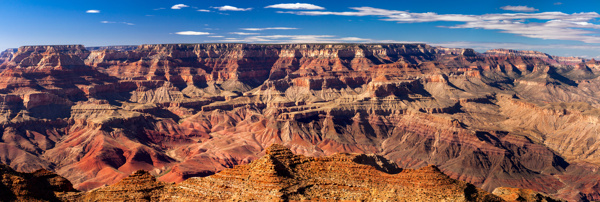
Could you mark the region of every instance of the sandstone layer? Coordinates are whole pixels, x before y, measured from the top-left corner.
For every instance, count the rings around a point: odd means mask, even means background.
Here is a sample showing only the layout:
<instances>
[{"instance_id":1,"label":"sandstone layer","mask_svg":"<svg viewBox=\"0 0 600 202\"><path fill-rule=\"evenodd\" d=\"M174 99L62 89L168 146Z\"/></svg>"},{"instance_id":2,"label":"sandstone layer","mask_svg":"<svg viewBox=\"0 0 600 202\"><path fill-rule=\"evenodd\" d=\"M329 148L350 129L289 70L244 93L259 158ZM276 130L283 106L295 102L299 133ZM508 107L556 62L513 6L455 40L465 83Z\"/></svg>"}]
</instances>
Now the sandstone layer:
<instances>
[{"instance_id":1,"label":"sandstone layer","mask_svg":"<svg viewBox=\"0 0 600 202\"><path fill-rule=\"evenodd\" d=\"M465 181L489 192L500 186L524 188L575 201L600 200L598 139L600 95L599 62L549 56L536 52L497 50L483 55L468 49L452 49L431 47L425 44L167 44L162 45L121 46L88 49L80 45L48 46L25 46L6 54L0 67L0 126L2 133L0 144L0 161L19 171L32 171L42 168L53 171L70 180L78 190L87 190L117 182L140 169L148 171L163 182L180 182L191 177L209 176L227 168L257 160L270 144L279 143L290 147L293 152L314 157L325 156L340 152L373 153L381 155L406 168L418 168L432 164L452 178Z\"/></svg>"}]
</instances>

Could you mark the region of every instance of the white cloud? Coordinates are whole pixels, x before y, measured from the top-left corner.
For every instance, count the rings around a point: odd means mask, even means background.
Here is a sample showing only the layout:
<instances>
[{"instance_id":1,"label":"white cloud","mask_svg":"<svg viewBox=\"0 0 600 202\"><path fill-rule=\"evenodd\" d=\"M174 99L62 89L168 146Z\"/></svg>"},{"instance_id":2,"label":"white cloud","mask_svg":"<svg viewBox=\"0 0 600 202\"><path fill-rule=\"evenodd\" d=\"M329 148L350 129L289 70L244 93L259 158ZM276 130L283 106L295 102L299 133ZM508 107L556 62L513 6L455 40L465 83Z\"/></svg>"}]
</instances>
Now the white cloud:
<instances>
[{"instance_id":1,"label":"white cloud","mask_svg":"<svg viewBox=\"0 0 600 202\"><path fill-rule=\"evenodd\" d=\"M357 37L343 37L345 38L340 38L340 40L345 41L370 41L370 39L366 39Z\"/></svg>"},{"instance_id":2,"label":"white cloud","mask_svg":"<svg viewBox=\"0 0 600 202\"><path fill-rule=\"evenodd\" d=\"M175 9L177 10L188 7L190 6L183 4L175 4L177 5L173 5L171 8L171 9Z\"/></svg>"},{"instance_id":3,"label":"white cloud","mask_svg":"<svg viewBox=\"0 0 600 202\"><path fill-rule=\"evenodd\" d=\"M106 21L100 21L100 23L107 24L121 23L127 25L136 25L133 23L126 22L122 22Z\"/></svg>"},{"instance_id":4,"label":"white cloud","mask_svg":"<svg viewBox=\"0 0 600 202\"><path fill-rule=\"evenodd\" d=\"M95 13L100 13L100 10L87 10L86 13L92 13L97 14Z\"/></svg>"},{"instance_id":5,"label":"white cloud","mask_svg":"<svg viewBox=\"0 0 600 202\"><path fill-rule=\"evenodd\" d=\"M242 30L251 31L255 31L272 30L295 30L299 28L285 27L267 27L265 28L239 28Z\"/></svg>"},{"instance_id":6,"label":"white cloud","mask_svg":"<svg viewBox=\"0 0 600 202\"><path fill-rule=\"evenodd\" d=\"M243 35L257 35L260 33L254 33L240 32L231 32L228 34Z\"/></svg>"},{"instance_id":7,"label":"white cloud","mask_svg":"<svg viewBox=\"0 0 600 202\"><path fill-rule=\"evenodd\" d=\"M508 5L508 6L501 7L501 9L505 10L521 12L530 12L539 11L539 9L536 9L532 7L524 6L512 6Z\"/></svg>"},{"instance_id":8,"label":"white cloud","mask_svg":"<svg viewBox=\"0 0 600 202\"><path fill-rule=\"evenodd\" d=\"M182 32L177 32L174 34L181 35L208 35L211 33L206 32L190 31L180 31Z\"/></svg>"},{"instance_id":9,"label":"white cloud","mask_svg":"<svg viewBox=\"0 0 600 202\"><path fill-rule=\"evenodd\" d=\"M226 38L217 41L222 42L232 42L255 43L351 43L362 42L360 43L369 42L379 42L374 40L355 37L342 37L342 38L332 35L263 35L259 36L248 36L244 38Z\"/></svg>"},{"instance_id":10,"label":"white cloud","mask_svg":"<svg viewBox=\"0 0 600 202\"><path fill-rule=\"evenodd\" d=\"M275 8L284 9L303 10L323 10L326 8L312 4L302 3L284 3L282 4L278 4L266 6L265 8Z\"/></svg>"},{"instance_id":11,"label":"white cloud","mask_svg":"<svg viewBox=\"0 0 600 202\"><path fill-rule=\"evenodd\" d=\"M208 36L206 37L217 38L222 38L225 36L220 36L216 35L214 36Z\"/></svg>"},{"instance_id":12,"label":"white cloud","mask_svg":"<svg viewBox=\"0 0 600 202\"><path fill-rule=\"evenodd\" d=\"M218 9L220 11L248 11L253 9L251 8L238 8L233 6L225 5L226 6L217 7L213 7L211 8Z\"/></svg>"},{"instance_id":13,"label":"white cloud","mask_svg":"<svg viewBox=\"0 0 600 202\"><path fill-rule=\"evenodd\" d=\"M199 9L196 11L203 12L212 12L210 10L204 9Z\"/></svg>"},{"instance_id":14,"label":"white cloud","mask_svg":"<svg viewBox=\"0 0 600 202\"><path fill-rule=\"evenodd\" d=\"M413 13L405 11L390 10L368 7L352 7L353 11L342 12L320 11L279 11L279 13L286 13L298 15L309 15L313 16L328 15L351 16L378 16L384 21L391 21L401 23L437 22L441 21L463 23L445 28L460 28L479 29L498 30L502 33L509 33L531 38L582 41L588 43L600 43L600 33L596 30L600 30L600 24L594 24L595 21L600 18L600 14L593 12L587 12L568 14L560 12L520 13L507 13L475 15L451 14L439 14L431 12L423 13ZM531 22L530 19L535 19L542 22Z\"/></svg>"}]
</instances>

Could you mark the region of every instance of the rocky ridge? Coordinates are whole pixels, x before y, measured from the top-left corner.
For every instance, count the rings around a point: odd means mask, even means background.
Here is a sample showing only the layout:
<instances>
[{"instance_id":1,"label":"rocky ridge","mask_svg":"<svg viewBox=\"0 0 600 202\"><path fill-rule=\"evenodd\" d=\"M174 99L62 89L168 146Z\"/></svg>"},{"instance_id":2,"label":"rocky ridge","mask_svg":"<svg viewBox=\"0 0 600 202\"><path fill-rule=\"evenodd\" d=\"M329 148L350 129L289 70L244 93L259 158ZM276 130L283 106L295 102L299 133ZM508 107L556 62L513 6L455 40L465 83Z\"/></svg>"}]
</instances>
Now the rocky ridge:
<instances>
[{"instance_id":1,"label":"rocky ridge","mask_svg":"<svg viewBox=\"0 0 600 202\"><path fill-rule=\"evenodd\" d=\"M489 192L500 186L527 188L572 200L600 200L597 182L599 178L596 134L599 100L598 65L594 60L574 65L552 63L542 57L478 54L470 49L444 50L423 44L292 44L270 45L246 44L161 44L139 46L133 50L107 49L89 50L82 46L22 46L10 60L0 64L0 105L2 134L0 160L17 170L30 172L40 168L52 170L72 181L78 189L87 190L116 182L141 168L167 182L180 182L190 177L211 175L227 168L257 160L269 144L282 143L296 153L316 157L342 152L377 153L406 168L417 168L433 164L450 177L469 182Z\"/></svg>"},{"instance_id":2,"label":"rocky ridge","mask_svg":"<svg viewBox=\"0 0 600 202\"><path fill-rule=\"evenodd\" d=\"M50 200L71 201L184 201L231 200L239 201L258 200L281 201L294 200L351 200L374 201L388 200L399 201L545 201L558 201L534 191L508 188L498 188L493 192L500 194L500 197L477 188L471 184L452 179L445 175L436 166L428 166L418 169L400 169L392 162L380 156L372 155L343 153L318 158L295 155L287 148L281 145L273 145L265 149L265 155L250 164L237 166L208 177L195 177L176 184L159 182L147 171L140 170L113 185L103 187L86 192L77 192L63 189L54 191L59 198L51 199L35 197L28 199L46 201Z\"/></svg>"},{"instance_id":3,"label":"rocky ridge","mask_svg":"<svg viewBox=\"0 0 600 202\"><path fill-rule=\"evenodd\" d=\"M32 173L21 173L15 171L6 165L0 163L0 196L2 201L59 201L64 194L74 194L78 192L68 180L49 171L41 169Z\"/></svg>"}]
</instances>

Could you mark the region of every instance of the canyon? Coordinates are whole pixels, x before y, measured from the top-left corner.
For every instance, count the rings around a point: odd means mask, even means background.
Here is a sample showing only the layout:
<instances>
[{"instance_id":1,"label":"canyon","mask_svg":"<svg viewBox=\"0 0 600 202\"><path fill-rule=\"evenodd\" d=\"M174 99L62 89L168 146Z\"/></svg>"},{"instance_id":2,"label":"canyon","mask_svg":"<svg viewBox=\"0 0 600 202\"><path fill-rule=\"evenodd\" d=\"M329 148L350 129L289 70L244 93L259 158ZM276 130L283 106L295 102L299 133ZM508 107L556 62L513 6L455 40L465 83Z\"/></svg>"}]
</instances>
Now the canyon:
<instances>
[{"instance_id":1,"label":"canyon","mask_svg":"<svg viewBox=\"0 0 600 202\"><path fill-rule=\"evenodd\" d=\"M81 45L25 46L0 53L0 126L2 130L0 144L0 162L19 172L32 172L43 169L54 172L72 183L74 189L87 191L134 177L165 183L176 182L178 187L199 180L208 187L210 183L201 177L234 175L227 168L239 169L268 160L268 147L275 143L283 145L302 158L326 158L337 153L376 154L391 161L406 171L435 173L472 184L482 191L501 193L518 188L527 189L570 201L600 200L600 157L598 136L600 95L600 63L594 60L553 56L533 51L492 50L482 54L470 49L451 49L420 44L158 44L86 48ZM291 194L289 200L300 200L302 196ZM268 178L279 183L290 179Z\"/></svg>"}]
</instances>

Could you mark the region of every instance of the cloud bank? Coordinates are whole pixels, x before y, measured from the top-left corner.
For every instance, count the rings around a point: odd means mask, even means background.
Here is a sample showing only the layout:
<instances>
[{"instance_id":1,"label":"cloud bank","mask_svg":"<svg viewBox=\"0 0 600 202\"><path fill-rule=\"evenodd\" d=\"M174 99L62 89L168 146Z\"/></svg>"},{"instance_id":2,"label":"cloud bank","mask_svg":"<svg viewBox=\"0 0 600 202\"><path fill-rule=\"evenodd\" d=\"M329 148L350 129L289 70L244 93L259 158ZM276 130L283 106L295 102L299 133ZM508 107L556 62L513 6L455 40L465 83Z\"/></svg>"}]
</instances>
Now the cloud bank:
<instances>
[{"instance_id":1,"label":"cloud bank","mask_svg":"<svg viewBox=\"0 0 600 202\"><path fill-rule=\"evenodd\" d=\"M439 14L431 12L423 13L414 13L406 11L391 10L369 7L351 7L352 11L341 12L321 11L279 11L279 13L285 13L299 15L319 16L326 15L349 16L376 16L382 18L379 20L401 23L446 22L451 22L464 23L446 27L454 29L475 29L498 30L502 33L509 33L531 38L580 41L588 43L600 43L600 36L597 30L600 29L600 25L592 23L600 18L600 14L593 12L587 12L568 14L560 12L518 13L485 14L479 15L449 14Z\"/></svg>"}]
</instances>

